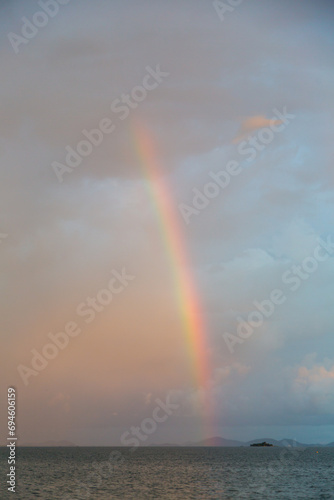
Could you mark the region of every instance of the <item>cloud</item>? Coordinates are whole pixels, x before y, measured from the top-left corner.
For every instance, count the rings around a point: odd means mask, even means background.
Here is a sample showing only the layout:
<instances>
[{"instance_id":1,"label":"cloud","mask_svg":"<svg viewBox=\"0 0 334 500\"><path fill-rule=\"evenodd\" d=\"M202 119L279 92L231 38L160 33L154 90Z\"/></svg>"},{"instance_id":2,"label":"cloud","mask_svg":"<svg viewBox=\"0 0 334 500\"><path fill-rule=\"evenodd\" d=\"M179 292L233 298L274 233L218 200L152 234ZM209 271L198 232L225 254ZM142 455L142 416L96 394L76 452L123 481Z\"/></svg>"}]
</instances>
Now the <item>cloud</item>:
<instances>
[{"instance_id":1,"label":"cloud","mask_svg":"<svg viewBox=\"0 0 334 500\"><path fill-rule=\"evenodd\" d=\"M334 399L333 395L334 389L334 365L333 361L328 367L318 364L313 365L310 369L305 366L300 366L297 371L297 374L293 382L293 388L295 399L295 403L300 414L317 414L322 415L332 414L334 410ZM329 361L327 360L327 365Z\"/></svg>"},{"instance_id":2,"label":"cloud","mask_svg":"<svg viewBox=\"0 0 334 500\"><path fill-rule=\"evenodd\" d=\"M275 125L279 125L283 123L281 120L269 119L262 115L257 115L243 119L241 126L236 136L233 140L233 143L236 144L247 138L256 130L263 128L269 127Z\"/></svg>"},{"instance_id":3,"label":"cloud","mask_svg":"<svg viewBox=\"0 0 334 500\"><path fill-rule=\"evenodd\" d=\"M19 29L22 16L30 17L36 10L36 2L7 2L0 19L2 83L1 160L0 234L9 234L0 244L3 335L5 342L2 365L7 385L16 383L20 391L20 431L26 440L70 439L75 432L80 443L93 443L98 434L103 445L106 431L110 444L118 444L123 428L145 417L151 398L175 394L185 403L186 412L166 424L166 436L177 443L196 433L201 397L194 389L171 260L147 179L136 152L132 126L134 117L149 127L158 149L163 181L170 186L169 202L177 209L178 203L192 201L195 187L201 192L212 171L220 173L233 158L243 170L187 227L178 219L188 252L185 267L194 277L203 309L212 362L212 378L218 410L217 425L244 426L257 423L290 425L308 418L310 390L319 415L318 425L324 422L326 390L332 390L332 366L303 362L310 352L323 359L332 347L333 258L322 264L294 295L231 356L222 338L224 331L235 331L237 317L254 310L253 300L265 300L273 288L282 286L282 272L299 262L313 249L316 238L333 231L333 131L332 10L311 2L245 2L222 24L210 2L185 0L181 2L117 1L72 1L16 56L7 40L7 32ZM24 390L16 368L19 363L29 364L32 349L44 346L49 332L60 332L66 323L77 318L76 306L105 286L112 269L124 268L136 276L132 286L116 300ZM67 144L74 148L82 138L82 130L95 128L103 117L113 117L118 128L59 185L51 165L53 161L63 161ZM238 150L238 142L270 124L272 109L286 107L297 118L250 163ZM132 110L128 120L111 113L110 104L142 82L147 66L158 65L171 75Z\"/></svg>"},{"instance_id":4,"label":"cloud","mask_svg":"<svg viewBox=\"0 0 334 500\"><path fill-rule=\"evenodd\" d=\"M327 369L323 366L319 366L317 365L311 368L313 369L308 369L302 366L298 370L298 376L295 380L296 384L305 385L314 385L321 384L329 380L334 379L334 365L331 369Z\"/></svg>"}]
</instances>

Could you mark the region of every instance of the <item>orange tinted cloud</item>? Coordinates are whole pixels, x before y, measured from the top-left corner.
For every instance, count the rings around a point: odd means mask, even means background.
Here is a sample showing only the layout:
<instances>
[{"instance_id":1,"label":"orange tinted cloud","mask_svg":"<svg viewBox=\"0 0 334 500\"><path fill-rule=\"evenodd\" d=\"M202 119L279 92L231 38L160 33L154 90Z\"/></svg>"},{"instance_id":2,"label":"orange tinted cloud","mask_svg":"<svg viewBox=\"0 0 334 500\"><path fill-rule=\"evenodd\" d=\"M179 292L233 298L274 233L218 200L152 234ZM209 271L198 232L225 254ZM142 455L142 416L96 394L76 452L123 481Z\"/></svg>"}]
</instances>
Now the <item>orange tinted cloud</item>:
<instances>
[{"instance_id":1,"label":"orange tinted cloud","mask_svg":"<svg viewBox=\"0 0 334 500\"><path fill-rule=\"evenodd\" d=\"M262 115L256 115L251 117L246 118L242 121L241 126L236 136L233 140L234 144L239 142L243 139L247 137L256 130L274 125L278 125L282 124L282 120L269 119Z\"/></svg>"}]
</instances>

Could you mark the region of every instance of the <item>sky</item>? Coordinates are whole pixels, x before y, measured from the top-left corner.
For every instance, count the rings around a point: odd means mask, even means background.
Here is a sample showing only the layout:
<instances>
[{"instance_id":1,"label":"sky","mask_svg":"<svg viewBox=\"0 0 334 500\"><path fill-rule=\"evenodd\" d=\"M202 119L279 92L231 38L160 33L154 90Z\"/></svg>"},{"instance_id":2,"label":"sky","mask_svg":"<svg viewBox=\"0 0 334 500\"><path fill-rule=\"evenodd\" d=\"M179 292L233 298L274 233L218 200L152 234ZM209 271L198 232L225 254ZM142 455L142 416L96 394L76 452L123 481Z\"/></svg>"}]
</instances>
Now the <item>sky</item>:
<instances>
[{"instance_id":1,"label":"sky","mask_svg":"<svg viewBox=\"0 0 334 500\"><path fill-rule=\"evenodd\" d=\"M214 436L243 440L265 437L324 443L334 441L334 319L333 315L334 229L333 123L334 119L333 6L329 1L254 0L217 2L202 0L113 0L41 2L8 0L0 3L0 33L1 82L0 231L2 348L1 353L1 442L5 442L7 387L16 387L19 444L67 440L79 445L123 445L140 426L139 444L184 443ZM201 320L197 341L193 329L185 327L184 313Z\"/></svg>"}]
</instances>

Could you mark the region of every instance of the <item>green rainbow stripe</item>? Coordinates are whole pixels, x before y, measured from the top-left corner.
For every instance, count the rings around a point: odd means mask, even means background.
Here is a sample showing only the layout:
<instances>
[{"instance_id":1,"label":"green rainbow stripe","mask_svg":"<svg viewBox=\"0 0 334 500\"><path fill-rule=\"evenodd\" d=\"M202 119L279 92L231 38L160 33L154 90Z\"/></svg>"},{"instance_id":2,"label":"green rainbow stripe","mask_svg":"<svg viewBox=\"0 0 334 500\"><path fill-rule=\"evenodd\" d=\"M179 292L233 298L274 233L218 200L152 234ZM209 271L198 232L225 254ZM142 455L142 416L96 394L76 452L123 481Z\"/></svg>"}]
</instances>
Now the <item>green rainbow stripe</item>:
<instances>
[{"instance_id":1,"label":"green rainbow stripe","mask_svg":"<svg viewBox=\"0 0 334 500\"><path fill-rule=\"evenodd\" d=\"M207 334L201 304L192 274L189 268L190 261L180 224L180 217L175 207L169 186L161 166L157 149L152 133L140 122L132 120L131 125L131 132L134 139L135 150L145 177L148 182L150 198L155 209L159 224L160 232L163 239L173 275L174 287L185 337L190 366L195 385L202 395L201 407L205 428L205 433L210 432L211 423L209 423L213 413L210 391L210 380L209 351L207 343Z\"/></svg>"}]
</instances>

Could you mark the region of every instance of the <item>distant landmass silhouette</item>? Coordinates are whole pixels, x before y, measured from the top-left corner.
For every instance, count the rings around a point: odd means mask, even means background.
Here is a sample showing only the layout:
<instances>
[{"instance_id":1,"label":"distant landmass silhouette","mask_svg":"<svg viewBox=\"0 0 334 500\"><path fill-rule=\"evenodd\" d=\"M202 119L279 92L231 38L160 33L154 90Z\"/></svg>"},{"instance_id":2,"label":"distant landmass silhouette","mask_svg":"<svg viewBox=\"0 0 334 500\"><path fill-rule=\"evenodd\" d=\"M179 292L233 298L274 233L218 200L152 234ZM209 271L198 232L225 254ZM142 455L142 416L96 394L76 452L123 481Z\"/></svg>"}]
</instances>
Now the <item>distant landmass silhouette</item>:
<instances>
[{"instance_id":1,"label":"distant landmass silhouette","mask_svg":"<svg viewBox=\"0 0 334 500\"><path fill-rule=\"evenodd\" d=\"M308 444L299 442L292 439L287 439L277 440L270 438L265 438L255 439L247 442L222 438L223 437L218 436L195 442L187 442L183 444L166 443L160 444L156 443L147 445L147 446L162 447L206 447L248 447L254 445L263 446L262 442L271 445L281 447L301 447L305 448L310 447L315 447L319 448L324 447L334 447L334 441L327 444L311 443ZM64 440L60 441L55 441L52 440L39 443L25 443L18 445L22 447L76 447L81 446L69 441ZM114 445L108 444L104 446L110 447ZM1 444L0 446L6 446L6 444Z\"/></svg>"},{"instance_id":2,"label":"distant landmass silhouette","mask_svg":"<svg viewBox=\"0 0 334 500\"><path fill-rule=\"evenodd\" d=\"M320 443L312 444L308 444L302 443L292 439L287 439L277 440L270 438L263 438L251 440L246 442L234 440L227 439L220 437L214 437L196 442L188 442L183 445L186 446L204 446L227 447L238 447L243 446L247 447L252 445L261 443L265 442L274 446L287 447L334 447L334 442L326 444L318 444Z\"/></svg>"},{"instance_id":3,"label":"distant landmass silhouette","mask_svg":"<svg viewBox=\"0 0 334 500\"><path fill-rule=\"evenodd\" d=\"M254 443L249 446L253 447L272 447L275 445L265 442L266 441L259 443Z\"/></svg>"}]
</instances>

